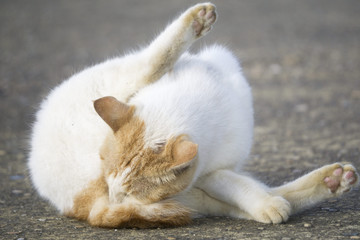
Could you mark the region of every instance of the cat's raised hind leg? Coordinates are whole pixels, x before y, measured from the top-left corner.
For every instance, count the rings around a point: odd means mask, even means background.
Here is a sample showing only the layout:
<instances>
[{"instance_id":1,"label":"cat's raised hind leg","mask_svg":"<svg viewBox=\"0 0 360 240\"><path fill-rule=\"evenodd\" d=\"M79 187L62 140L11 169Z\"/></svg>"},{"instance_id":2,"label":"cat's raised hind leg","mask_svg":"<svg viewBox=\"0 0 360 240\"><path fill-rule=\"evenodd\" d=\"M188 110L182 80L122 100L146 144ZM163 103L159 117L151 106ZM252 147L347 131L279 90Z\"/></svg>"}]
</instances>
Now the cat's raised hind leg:
<instances>
[{"instance_id":1,"label":"cat's raised hind leg","mask_svg":"<svg viewBox=\"0 0 360 240\"><path fill-rule=\"evenodd\" d=\"M289 201L291 205L292 213L298 212L324 200L334 197L338 197L355 187L359 178L355 168L350 164L333 163L333 164L324 166L309 173L289 183L271 190L272 193L283 197Z\"/></svg>"},{"instance_id":2,"label":"cat's raised hind leg","mask_svg":"<svg viewBox=\"0 0 360 240\"><path fill-rule=\"evenodd\" d=\"M137 64L140 68L136 72L139 76L134 89L139 89L157 80L172 69L175 63L178 59L191 45L195 41L203 36L210 31L214 22L216 21L216 17L215 6L210 3L205 3L201 4L198 4L185 11L179 18L174 21L142 52Z\"/></svg>"}]
</instances>

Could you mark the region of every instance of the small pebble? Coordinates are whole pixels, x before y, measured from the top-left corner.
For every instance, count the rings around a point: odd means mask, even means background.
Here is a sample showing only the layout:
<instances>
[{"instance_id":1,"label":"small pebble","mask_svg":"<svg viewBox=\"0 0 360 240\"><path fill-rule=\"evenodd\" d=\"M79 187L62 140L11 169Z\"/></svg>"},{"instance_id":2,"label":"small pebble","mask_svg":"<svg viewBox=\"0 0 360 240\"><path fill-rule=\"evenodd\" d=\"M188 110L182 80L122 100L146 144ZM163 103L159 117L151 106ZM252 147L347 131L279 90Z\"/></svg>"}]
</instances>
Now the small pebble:
<instances>
[{"instance_id":1,"label":"small pebble","mask_svg":"<svg viewBox=\"0 0 360 240\"><path fill-rule=\"evenodd\" d=\"M18 195L23 193L23 191L21 190L15 189L11 191L13 192L11 193Z\"/></svg>"},{"instance_id":2,"label":"small pebble","mask_svg":"<svg viewBox=\"0 0 360 240\"><path fill-rule=\"evenodd\" d=\"M332 208L324 207L326 208L321 208L321 210L325 210L331 212L336 212L339 210L337 209Z\"/></svg>"},{"instance_id":3,"label":"small pebble","mask_svg":"<svg viewBox=\"0 0 360 240\"><path fill-rule=\"evenodd\" d=\"M19 180L24 179L24 176L22 175L12 175L14 176L10 176L10 180Z\"/></svg>"},{"instance_id":4,"label":"small pebble","mask_svg":"<svg viewBox=\"0 0 360 240\"><path fill-rule=\"evenodd\" d=\"M353 90L351 93L351 98L358 99L360 99L360 90Z\"/></svg>"},{"instance_id":5,"label":"small pebble","mask_svg":"<svg viewBox=\"0 0 360 240\"><path fill-rule=\"evenodd\" d=\"M308 111L308 105L306 104L299 104L295 106L295 111L299 113L303 113Z\"/></svg>"},{"instance_id":6,"label":"small pebble","mask_svg":"<svg viewBox=\"0 0 360 240\"><path fill-rule=\"evenodd\" d=\"M271 64L269 67L270 72L274 75L277 75L281 73L282 69L280 65L278 64Z\"/></svg>"},{"instance_id":7,"label":"small pebble","mask_svg":"<svg viewBox=\"0 0 360 240\"><path fill-rule=\"evenodd\" d=\"M7 232L7 234L12 235L20 234L22 231L19 231L15 232Z\"/></svg>"},{"instance_id":8,"label":"small pebble","mask_svg":"<svg viewBox=\"0 0 360 240\"><path fill-rule=\"evenodd\" d=\"M351 236L350 239L360 239L360 236Z\"/></svg>"},{"instance_id":9,"label":"small pebble","mask_svg":"<svg viewBox=\"0 0 360 240\"><path fill-rule=\"evenodd\" d=\"M307 228L311 227L312 225L309 223L304 223L304 227Z\"/></svg>"},{"instance_id":10,"label":"small pebble","mask_svg":"<svg viewBox=\"0 0 360 240\"><path fill-rule=\"evenodd\" d=\"M360 237L358 232L351 232L349 233L345 233L342 235L346 236L350 236L350 238L353 237Z\"/></svg>"}]
</instances>

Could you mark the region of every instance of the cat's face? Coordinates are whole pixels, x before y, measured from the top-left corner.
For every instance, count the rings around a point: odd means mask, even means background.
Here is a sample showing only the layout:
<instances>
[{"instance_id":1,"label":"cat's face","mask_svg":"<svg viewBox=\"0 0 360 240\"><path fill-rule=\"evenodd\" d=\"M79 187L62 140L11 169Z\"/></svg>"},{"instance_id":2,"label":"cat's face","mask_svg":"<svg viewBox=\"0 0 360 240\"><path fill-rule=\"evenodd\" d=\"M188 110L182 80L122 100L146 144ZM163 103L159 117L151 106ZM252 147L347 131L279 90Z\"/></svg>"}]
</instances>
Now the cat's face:
<instances>
[{"instance_id":1,"label":"cat's face","mask_svg":"<svg viewBox=\"0 0 360 240\"><path fill-rule=\"evenodd\" d=\"M192 180L196 165L197 145L189 141L185 135L175 137L160 145L155 149L146 146L144 139L145 125L143 121L134 115L135 108L122 103L111 97L105 97L95 101L94 105L97 112L113 130L113 134L109 135L104 143L100 154L103 161L103 168L109 189L110 202L122 202L128 199L132 201L137 200L143 203L157 202L181 191L187 187Z\"/></svg>"}]
</instances>

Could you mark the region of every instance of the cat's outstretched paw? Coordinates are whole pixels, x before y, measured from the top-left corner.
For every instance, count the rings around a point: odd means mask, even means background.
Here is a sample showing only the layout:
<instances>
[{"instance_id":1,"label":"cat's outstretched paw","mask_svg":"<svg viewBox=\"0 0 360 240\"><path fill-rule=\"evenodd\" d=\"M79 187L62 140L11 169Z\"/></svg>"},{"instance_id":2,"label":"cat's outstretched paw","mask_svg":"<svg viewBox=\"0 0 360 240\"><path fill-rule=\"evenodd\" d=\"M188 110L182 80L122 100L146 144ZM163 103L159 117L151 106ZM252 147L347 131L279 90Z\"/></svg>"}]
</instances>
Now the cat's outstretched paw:
<instances>
[{"instance_id":1,"label":"cat's outstretched paw","mask_svg":"<svg viewBox=\"0 0 360 240\"><path fill-rule=\"evenodd\" d=\"M216 16L215 5L214 5L210 3L205 3L201 4L198 4L188 9L184 14L184 18L186 25L191 26L192 31L194 32L196 38L198 38L203 36L211 30L212 26L215 22L216 20Z\"/></svg>"},{"instance_id":2,"label":"cat's outstretched paw","mask_svg":"<svg viewBox=\"0 0 360 240\"><path fill-rule=\"evenodd\" d=\"M358 175L355 168L350 164L346 164L334 163L336 164L329 165L324 167L327 171L324 172L325 176L324 177L323 182L328 189L331 193L336 195L340 195L343 193L348 191L357 184L358 180Z\"/></svg>"},{"instance_id":3,"label":"cat's outstretched paw","mask_svg":"<svg viewBox=\"0 0 360 240\"><path fill-rule=\"evenodd\" d=\"M256 212L253 216L255 220L260 222L267 223L273 223L275 224L287 221L289 216L291 212L291 207L289 202L285 199L279 196L269 196L271 197L265 199L259 207Z\"/></svg>"}]
</instances>

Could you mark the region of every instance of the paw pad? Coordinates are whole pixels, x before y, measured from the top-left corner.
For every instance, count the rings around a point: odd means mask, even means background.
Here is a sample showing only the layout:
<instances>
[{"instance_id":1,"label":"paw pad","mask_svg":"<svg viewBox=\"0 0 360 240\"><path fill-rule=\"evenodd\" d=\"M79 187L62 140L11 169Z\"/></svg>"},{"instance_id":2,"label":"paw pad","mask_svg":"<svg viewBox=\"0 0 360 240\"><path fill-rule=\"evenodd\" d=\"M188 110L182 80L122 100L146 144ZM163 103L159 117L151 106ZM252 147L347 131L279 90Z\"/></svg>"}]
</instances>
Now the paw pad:
<instances>
[{"instance_id":1,"label":"paw pad","mask_svg":"<svg viewBox=\"0 0 360 240\"><path fill-rule=\"evenodd\" d=\"M331 192L332 193L341 193L349 191L356 183L358 178L355 168L351 165L347 164L343 166L339 164L336 164L335 167L336 167L329 175L324 178L324 182L327 187Z\"/></svg>"},{"instance_id":2,"label":"paw pad","mask_svg":"<svg viewBox=\"0 0 360 240\"><path fill-rule=\"evenodd\" d=\"M212 24L216 21L216 17L215 6L211 4L199 4L201 5L197 5L191 9L191 14L193 18L192 27L195 32L195 35L198 37L205 35L207 32L211 30L212 26Z\"/></svg>"}]
</instances>

